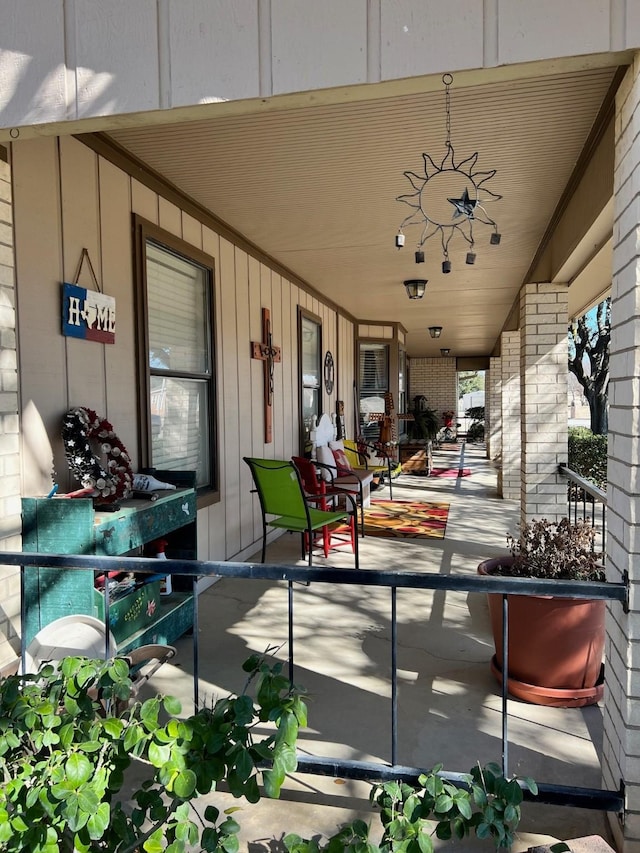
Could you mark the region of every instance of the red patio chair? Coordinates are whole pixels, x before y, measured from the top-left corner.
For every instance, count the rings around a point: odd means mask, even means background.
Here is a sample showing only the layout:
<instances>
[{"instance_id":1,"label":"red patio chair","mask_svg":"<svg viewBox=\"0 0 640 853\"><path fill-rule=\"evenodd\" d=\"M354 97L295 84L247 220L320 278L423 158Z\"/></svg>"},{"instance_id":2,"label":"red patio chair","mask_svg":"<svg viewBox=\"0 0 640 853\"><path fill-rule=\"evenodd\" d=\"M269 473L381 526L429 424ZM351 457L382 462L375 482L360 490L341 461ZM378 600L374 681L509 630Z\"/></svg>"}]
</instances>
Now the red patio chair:
<instances>
[{"instance_id":1,"label":"red patio chair","mask_svg":"<svg viewBox=\"0 0 640 853\"><path fill-rule=\"evenodd\" d=\"M319 510L328 511L333 510L333 504L341 498L350 497L345 491L336 487L331 480L327 481L320 476L318 469L328 467L303 457L295 456L291 459L299 473L307 499L312 500L317 503ZM356 518L357 509L352 498L353 512L349 516L348 526L349 538L344 537L344 524L324 526L313 544L320 540L322 545L324 556L328 557L330 549L346 545L350 545L355 554Z\"/></svg>"}]
</instances>

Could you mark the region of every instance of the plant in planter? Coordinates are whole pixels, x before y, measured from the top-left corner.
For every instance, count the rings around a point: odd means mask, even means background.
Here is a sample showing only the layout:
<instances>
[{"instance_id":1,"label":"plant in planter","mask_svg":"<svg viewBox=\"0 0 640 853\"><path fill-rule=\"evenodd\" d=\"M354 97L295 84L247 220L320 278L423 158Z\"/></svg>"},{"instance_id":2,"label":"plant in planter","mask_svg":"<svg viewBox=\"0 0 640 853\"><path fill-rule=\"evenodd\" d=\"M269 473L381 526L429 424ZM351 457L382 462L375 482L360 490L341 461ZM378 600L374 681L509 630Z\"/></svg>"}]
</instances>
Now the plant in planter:
<instances>
[{"instance_id":1,"label":"plant in planter","mask_svg":"<svg viewBox=\"0 0 640 853\"><path fill-rule=\"evenodd\" d=\"M425 397L421 395L417 395L414 399L414 405L409 409L409 413L413 416L413 420L406 421L406 428L407 436L410 441L427 441L434 438L437 434L439 427L439 418L435 409L429 407Z\"/></svg>"},{"instance_id":2,"label":"plant in planter","mask_svg":"<svg viewBox=\"0 0 640 853\"><path fill-rule=\"evenodd\" d=\"M605 601L599 600L560 598L549 596L509 594L509 657L508 688L512 695L533 703L561 707L577 707L596 703L603 696L602 662L605 634ZM558 523L543 519L523 525L519 539L508 535L509 555L484 561L477 569L482 575L589 581L605 581L605 576L600 557L593 549L595 532L589 523L579 521L574 524L564 517ZM496 653L492 660L492 672L502 682L503 649L502 630L502 594L489 594L488 599Z\"/></svg>"},{"instance_id":3,"label":"plant in planter","mask_svg":"<svg viewBox=\"0 0 640 853\"><path fill-rule=\"evenodd\" d=\"M485 406L476 406L470 408L465 411L465 417L471 419L471 423L468 428L466 438L467 442L480 442L484 441L485 435Z\"/></svg>"},{"instance_id":4,"label":"plant in planter","mask_svg":"<svg viewBox=\"0 0 640 853\"><path fill-rule=\"evenodd\" d=\"M173 697L156 697L132 705L119 715L114 714L131 695L129 667L123 659L104 661L68 657L55 668L48 664L36 675L12 676L0 682L0 850L16 853L90 853L96 851L180 853L197 845L201 851L238 851L238 825L229 813L222 815L210 804L200 816L194 808L199 796L211 792L223 778L232 794L253 803L259 801L258 765L266 761L272 766L260 773L267 796L278 797L285 775L296 768L295 744L299 725L306 725L306 708L300 695L281 673L281 663L270 667L256 654L244 664L248 684L254 684L256 702L246 693L225 697L183 719L176 718L181 706ZM267 721L275 723L275 732L259 739L254 736L254 727ZM136 767L135 780L146 770L144 782L127 794L132 768Z\"/></svg>"}]
</instances>

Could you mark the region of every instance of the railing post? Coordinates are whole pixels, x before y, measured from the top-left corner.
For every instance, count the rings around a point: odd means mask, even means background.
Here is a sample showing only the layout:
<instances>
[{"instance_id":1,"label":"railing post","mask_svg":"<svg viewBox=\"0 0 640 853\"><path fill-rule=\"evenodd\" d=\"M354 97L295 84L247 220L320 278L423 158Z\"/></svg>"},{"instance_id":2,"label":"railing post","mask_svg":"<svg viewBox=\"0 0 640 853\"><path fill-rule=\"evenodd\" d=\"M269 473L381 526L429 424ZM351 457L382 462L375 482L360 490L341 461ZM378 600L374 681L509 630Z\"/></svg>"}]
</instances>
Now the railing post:
<instances>
[{"instance_id":1,"label":"railing post","mask_svg":"<svg viewBox=\"0 0 640 853\"><path fill-rule=\"evenodd\" d=\"M504 778L508 778L508 671L508 641L509 637L508 624L508 614L509 610L507 593L502 595L502 638L503 650L502 673L502 701L501 705L502 709L502 770Z\"/></svg>"},{"instance_id":2,"label":"railing post","mask_svg":"<svg viewBox=\"0 0 640 853\"><path fill-rule=\"evenodd\" d=\"M289 679L291 684L293 685L294 679L294 658L293 635L293 582L289 580L288 585L288 640L289 662Z\"/></svg>"},{"instance_id":3,"label":"railing post","mask_svg":"<svg viewBox=\"0 0 640 853\"><path fill-rule=\"evenodd\" d=\"M199 610L197 589L198 577L193 574L192 579L193 607L193 665L194 671L193 675L194 695L194 710L197 714L199 703Z\"/></svg>"},{"instance_id":4,"label":"railing post","mask_svg":"<svg viewBox=\"0 0 640 853\"><path fill-rule=\"evenodd\" d=\"M398 736L397 713L397 605L397 587L391 587L391 633L392 657L391 666L392 688L392 707L391 711L392 719L392 729L391 760L392 766L397 766L397 742Z\"/></svg>"}]
</instances>

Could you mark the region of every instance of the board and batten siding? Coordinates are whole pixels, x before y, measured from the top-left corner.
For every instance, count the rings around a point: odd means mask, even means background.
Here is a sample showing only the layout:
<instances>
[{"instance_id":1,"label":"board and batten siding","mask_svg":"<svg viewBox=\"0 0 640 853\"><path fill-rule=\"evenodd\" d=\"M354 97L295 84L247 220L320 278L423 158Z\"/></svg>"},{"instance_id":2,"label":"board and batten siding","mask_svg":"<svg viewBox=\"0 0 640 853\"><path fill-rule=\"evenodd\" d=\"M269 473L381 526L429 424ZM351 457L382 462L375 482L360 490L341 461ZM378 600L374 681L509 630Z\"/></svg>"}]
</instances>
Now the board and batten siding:
<instances>
[{"instance_id":1,"label":"board and batten siding","mask_svg":"<svg viewBox=\"0 0 640 853\"><path fill-rule=\"evenodd\" d=\"M503 0L456 0L350 0L271 0L265 3L254 0L139 0L127 3L120 0L29 0L4 0L0 5L0 25L4 49L0 54L0 138L9 139L12 127L24 132L32 125L67 124L66 132L89 132L109 127L111 115L123 126L146 122L151 111L164 110L170 122L256 107L267 108L274 95L289 108L314 101L340 102L357 97L365 84L385 84L386 92L401 94L409 89L413 78L456 70L458 84L466 68L472 80L477 69L495 69L508 76L509 66L540 60L581 57L640 48L640 15L637 2L617 0ZM451 45L456 45L455 65L452 69Z\"/></svg>"},{"instance_id":2,"label":"board and batten siding","mask_svg":"<svg viewBox=\"0 0 640 853\"><path fill-rule=\"evenodd\" d=\"M41 138L13 144L15 225L17 264L21 407L31 411L25 442L39 442L39 462L30 456L23 459L23 495L44 494L50 489L52 468L63 492L75 485L69 477L60 435L62 416L71 406L86 405L110 420L132 456L134 470L139 467L137 379L132 214L139 215L212 257L215 269L216 369L219 453L220 501L198 511L198 547L200 559L245 559L254 554L261 536L261 520L257 496L250 496L251 478L242 456L288 458L299 450L297 315L299 305L322 318L324 354L330 348L336 363L336 381L332 395L323 394L324 411L334 412L337 390L353 384L353 326L331 307L237 245L73 138ZM61 281L73 281L83 247L87 248L103 292L116 298L116 340L113 346L61 336ZM270 308L274 343L281 348L281 362L274 366L273 443L264 444L263 395L264 383L263 362L251 357L251 341L262 340L261 307ZM89 290L94 287L85 262L78 283Z\"/></svg>"},{"instance_id":3,"label":"board and batten siding","mask_svg":"<svg viewBox=\"0 0 640 853\"><path fill-rule=\"evenodd\" d=\"M15 318L14 252L11 180L10 164L5 160L5 149L0 149L0 398L0 550L21 550L20 456ZM19 568L3 566L0 556L0 667L13 659L19 651L20 586Z\"/></svg>"}]
</instances>

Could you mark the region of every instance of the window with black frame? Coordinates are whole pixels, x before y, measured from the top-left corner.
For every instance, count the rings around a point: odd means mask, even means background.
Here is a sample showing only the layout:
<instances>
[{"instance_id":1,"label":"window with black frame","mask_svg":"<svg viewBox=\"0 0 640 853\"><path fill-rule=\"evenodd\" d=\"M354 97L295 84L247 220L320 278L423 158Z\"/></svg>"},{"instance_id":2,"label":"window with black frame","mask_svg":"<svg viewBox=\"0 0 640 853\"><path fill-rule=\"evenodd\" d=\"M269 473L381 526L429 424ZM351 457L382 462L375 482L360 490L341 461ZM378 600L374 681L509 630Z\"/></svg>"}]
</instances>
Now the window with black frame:
<instances>
[{"instance_id":1,"label":"window with black frame","mask_svg":"<svg viewBox=\"0 0 640 853\"><path fill-rule=\"evenodd\" d=\"M146 461L149 466L160 469L195 471L198 490L217 491L217 470L214 355L213 261L180 241L145 223L141 227L141 242L144 294L144 315L140 318L146 370L143 380L147 395Z\"/></svg>"},{"instance_id":2,"label":"window with black frame","mask_svg":"<svg viewBox=\"0 0 640 853\"><path fill-rule=\"evenodd\" d=\"M300 367L302 448L309 440L313 417L319 418L322 413L322 395L321 390L322 368L322 328L320 319L308 313L301 309L299 313L299 341Z\"/></svg>"}]
</instances>

